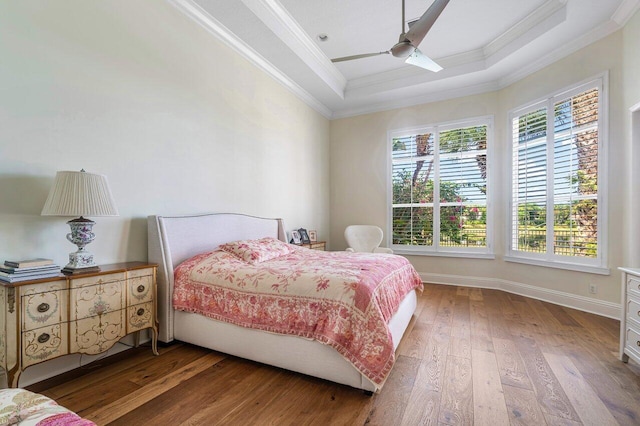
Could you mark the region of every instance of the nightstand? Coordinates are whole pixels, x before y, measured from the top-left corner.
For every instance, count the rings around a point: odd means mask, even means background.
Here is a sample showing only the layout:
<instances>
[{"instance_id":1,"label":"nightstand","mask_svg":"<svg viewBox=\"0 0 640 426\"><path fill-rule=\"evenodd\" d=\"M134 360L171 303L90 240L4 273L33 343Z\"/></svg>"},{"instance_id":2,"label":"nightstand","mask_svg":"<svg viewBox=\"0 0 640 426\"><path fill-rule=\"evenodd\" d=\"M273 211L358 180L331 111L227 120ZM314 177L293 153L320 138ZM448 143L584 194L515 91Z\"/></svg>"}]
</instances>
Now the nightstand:
<instances>
[{"instance_id":1,"label":"nightstand","mask_svg":"<svg viewBox=\"0 0 640 426\"><path fill-rule=\"evenodd\" d=\"M308 244L296 244L302 247L310 248L311 249L325 251L326 249L326 242L324 241L319 241L315 242L312 242Z\"/></svg>"},{"instance_id":2,"label":"nightstand","mask_svg":"<svg viewBox=\"0 0 640 426\"><path fill-rule=\"evenodd\" d=\"M126 335L146 329L151 329L152 351L157 355L157 342L158 326L156 316L156 265L143 262L127 262L100 266L100 271L69 276L61 274L51 278L0 285L0 367L6 371L8 387L17 387L20 374L29 366L72 353L97 354L105 352Z\"/></svg>"}]
</instances>

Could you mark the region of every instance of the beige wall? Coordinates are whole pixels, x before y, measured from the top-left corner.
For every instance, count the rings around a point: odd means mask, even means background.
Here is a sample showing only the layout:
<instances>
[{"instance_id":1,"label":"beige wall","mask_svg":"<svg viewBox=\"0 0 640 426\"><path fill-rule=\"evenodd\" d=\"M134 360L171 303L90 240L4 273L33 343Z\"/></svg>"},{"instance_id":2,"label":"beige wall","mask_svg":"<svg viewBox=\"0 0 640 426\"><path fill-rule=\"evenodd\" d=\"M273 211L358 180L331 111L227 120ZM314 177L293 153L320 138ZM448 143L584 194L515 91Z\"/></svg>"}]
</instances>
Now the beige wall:
<instances>
[{"instance_id":1,"label":"beige wall","mask_svg":"<svg viewBox=\"0 0 640 426\"><path fill-rule=\"evenodd\" d=\"M114 218L96 218L96 240L88 247L101 263L130 260L146 260L146 215L155 214L169 215L203 212L237 212L272 217L283 217L288 228L301 227L318 230L320 239L329 237L329 121L163 0L58 1L24 0L0 2L0 258L50 257L63 266L74 247L65 240L68 218L40 217L40 212L57 170L85 170L107 175L121 216Z\"/></svg>"},{"instance_id":2,"label":"beige wall","mask_svg":"<svg viewBox=\"0 0 640 426\"><path fill-rule=\"evenodd\" d=\"M331 248L337 251L346 247L342 233L346 225L354 223L376 224L386 230L387 223L387 132L391 130L485 115L494 115L495 130L493 171L495 212L495 259L489 260L423 256L408 256L416 268L421 274L440 274L444 281L488 283L493 280L544 289L547 293L560 292L577 296L592 297L605 302L620 303L620 275L616 268L624 263L626 233L622 220L629 180L626 179L625 152L626 143L623 116L623 77L624 69L622 57L623 35L620 31L575 53L510 86L495 92L332 121L331 126ZM607 71L609 75L610 122L609 127L609 185L605 189L609 198L609 263L612 273L606 276L504 262L508 193L507 184L510 170L508 166L509 144L507 131L509 110ZM598 295L589 295L589 283L598 285Z\"/></svg>"}]
</instances>

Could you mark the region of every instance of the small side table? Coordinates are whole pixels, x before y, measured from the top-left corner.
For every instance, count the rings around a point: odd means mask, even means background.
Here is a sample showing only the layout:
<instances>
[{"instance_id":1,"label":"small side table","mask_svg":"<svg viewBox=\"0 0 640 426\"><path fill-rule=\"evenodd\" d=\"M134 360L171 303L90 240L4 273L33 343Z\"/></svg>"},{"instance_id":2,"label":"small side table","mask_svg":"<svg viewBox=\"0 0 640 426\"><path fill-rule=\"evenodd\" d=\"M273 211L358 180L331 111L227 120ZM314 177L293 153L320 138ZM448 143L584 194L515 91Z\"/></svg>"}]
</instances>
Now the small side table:
<instances>
[{"instance_id":1,"label":"small side table","mask_svg":"<svg viewBox=\"0 0 640 426\"><path fill-rule=\"evenodd\" d=\"M296 244L296 245L303 247L309 248L314 250L318 250L325 251L326 249L326 242L324 241L318 241L316 242L312 242L308 244Z\"/></svg>"}]
</instances>

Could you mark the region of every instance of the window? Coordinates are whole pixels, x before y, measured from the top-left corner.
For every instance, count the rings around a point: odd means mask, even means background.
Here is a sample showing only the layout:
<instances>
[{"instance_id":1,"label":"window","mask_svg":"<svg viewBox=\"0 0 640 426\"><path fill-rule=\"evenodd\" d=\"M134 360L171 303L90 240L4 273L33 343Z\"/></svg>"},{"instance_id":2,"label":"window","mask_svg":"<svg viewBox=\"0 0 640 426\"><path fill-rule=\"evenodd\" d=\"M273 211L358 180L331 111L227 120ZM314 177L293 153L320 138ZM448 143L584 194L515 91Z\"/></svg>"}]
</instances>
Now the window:
<instances>
[{"instance_id":1,"label":"window","mask_svg":"<svg viewBox=\"0 0 640 426\"><path fill-rule=\"evenodd\" d=\"M606 273L603 246L603 225L607 221L603 210L604 202L598 188L602 183L602 129L603 109L602 79L594 81L556 95L530 106L513 112L510 118L512 129L512 192L511 196L509 260L528 260L533 263L588 271Z\"/></svg>"},{"instance_id":2,"label":"window","mask_svg":"<svg viewBox=\"0 0 640 426\"><path fill-rule=\"evenodd\" d=\"M433 253L455 255L486 255L490 253L490 216L488 198L489 191L488 144L490 144L492 123L490 117L471 121L436 125L405 131L392 132L390 136L391 166L391 218L392 248L397 252L410 254Z\"/></svg>"}]
</instances>

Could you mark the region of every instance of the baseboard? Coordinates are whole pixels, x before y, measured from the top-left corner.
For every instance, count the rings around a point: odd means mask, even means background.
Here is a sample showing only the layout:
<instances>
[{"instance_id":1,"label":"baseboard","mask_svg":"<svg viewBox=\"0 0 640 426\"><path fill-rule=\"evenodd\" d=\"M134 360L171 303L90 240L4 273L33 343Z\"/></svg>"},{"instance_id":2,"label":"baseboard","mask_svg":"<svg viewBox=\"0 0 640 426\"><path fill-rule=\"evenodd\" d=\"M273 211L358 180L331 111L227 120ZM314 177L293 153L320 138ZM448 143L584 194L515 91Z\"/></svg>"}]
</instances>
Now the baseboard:
<instances>
[{"instance_id":1,"label":"baseboard","mask_svg":"<svg viewBox=\"0 0 640 426\"><path fill-rule=\"evenodd\" d=\"M539 300L583 311L614 319L619 320L621 315L621 305L615 303L603 301L573 294L506 280L482 277L474 277L443 274L423 273L419 273L424 283L429 283L500 290L507 292L533 298Z\"/></svg>"}]
</instances>

